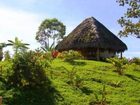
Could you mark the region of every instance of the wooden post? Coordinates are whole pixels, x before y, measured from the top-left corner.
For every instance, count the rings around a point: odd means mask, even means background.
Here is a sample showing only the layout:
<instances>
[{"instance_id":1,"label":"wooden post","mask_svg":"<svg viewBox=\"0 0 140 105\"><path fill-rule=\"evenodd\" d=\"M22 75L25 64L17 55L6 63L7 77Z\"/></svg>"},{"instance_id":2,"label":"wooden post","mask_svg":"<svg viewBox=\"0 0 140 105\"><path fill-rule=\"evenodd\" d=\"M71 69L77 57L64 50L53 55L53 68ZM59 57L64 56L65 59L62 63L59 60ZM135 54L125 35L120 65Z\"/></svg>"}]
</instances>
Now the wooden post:
<instances>
[{"instance_id":1,"label":"wooden post","mask_svg":"<svg viewBox=\"0 0 140 105\"><path fill-rule=\"evenodd\" d=\"M2 105L2 96L0 96L0 105Z\"/></svg>"},{"instance_id":2,"label":"wooden post","mask_svg":"<svg viewBox=\"0 0 140 105\"><path fill-rule=\"evenodd\" d=\"M122 51L120 54L120 58L122 59Z\"/></svg>"},{"instance_id":3,"label":"wooden post","mask_svg":"<svg viewBox=\"0 0 140 105\"><path fill-rule=\"evenodd\" d=\"M100 58L99 55L100 57L100 51L98 47L97 49L96 54L96 58L99 62Z\"/></svg>"}]
</instances>

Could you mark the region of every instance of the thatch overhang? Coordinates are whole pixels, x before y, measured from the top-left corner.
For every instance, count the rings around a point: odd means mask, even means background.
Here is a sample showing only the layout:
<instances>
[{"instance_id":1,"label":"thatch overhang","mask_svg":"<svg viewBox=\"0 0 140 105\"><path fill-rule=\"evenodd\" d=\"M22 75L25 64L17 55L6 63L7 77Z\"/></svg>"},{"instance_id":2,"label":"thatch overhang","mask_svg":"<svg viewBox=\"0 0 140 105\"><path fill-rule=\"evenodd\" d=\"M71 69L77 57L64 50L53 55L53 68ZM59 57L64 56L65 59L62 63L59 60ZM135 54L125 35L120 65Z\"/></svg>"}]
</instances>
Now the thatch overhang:
<instances>
[{"instance_id":1,"label":"thatch overhang","mask_svg":"<svg viewBox=\"0 0 140 105\"><path fill-rule=\"evenodd\" d=\"M80 24L65 38L56 46L56 49L59 51L76 50L91 49L96 49L109 50L117 52L123 52L128 49L127 48L126 44L124 43L116 36L110 31L102 24L97 20L95 18L91 17L86 19Z\"/></svg>"}]
</instances>

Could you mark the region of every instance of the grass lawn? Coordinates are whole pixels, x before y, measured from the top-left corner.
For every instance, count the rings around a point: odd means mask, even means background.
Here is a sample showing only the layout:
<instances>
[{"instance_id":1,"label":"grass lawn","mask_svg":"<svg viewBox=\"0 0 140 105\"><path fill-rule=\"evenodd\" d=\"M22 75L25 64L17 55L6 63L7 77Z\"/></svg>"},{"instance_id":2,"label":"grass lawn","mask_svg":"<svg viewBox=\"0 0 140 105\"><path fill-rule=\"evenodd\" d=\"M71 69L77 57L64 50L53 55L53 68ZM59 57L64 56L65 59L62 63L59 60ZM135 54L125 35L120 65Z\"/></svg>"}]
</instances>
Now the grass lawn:
<instances>
[{"instance_id":1,"label":"grass lawn","mask_svg":"<svg viewBox=\"0 0 140 105\"><path fill-rule=\"evenodd\" d=\"M58 98L58 105L88 105L93 102L99 102L103 100L103 98L106 100L107 104L112 105L140 105L140 70L134 70L134 66L130 65L128 66L124 72L123 76L118 75L114 70L115 70L110 63L99 62L95 61L85 60L77 60L70 62L63 62L65 61L59 59L55 59L52 63L53 70L48 70L46 69L47 74L52 82L53 85L60 94L62 98ZM105 86L105 90L103 92L103 90L104 85ZM104 92L104 97L103 95Z\"/></svg>"}]
</instances>

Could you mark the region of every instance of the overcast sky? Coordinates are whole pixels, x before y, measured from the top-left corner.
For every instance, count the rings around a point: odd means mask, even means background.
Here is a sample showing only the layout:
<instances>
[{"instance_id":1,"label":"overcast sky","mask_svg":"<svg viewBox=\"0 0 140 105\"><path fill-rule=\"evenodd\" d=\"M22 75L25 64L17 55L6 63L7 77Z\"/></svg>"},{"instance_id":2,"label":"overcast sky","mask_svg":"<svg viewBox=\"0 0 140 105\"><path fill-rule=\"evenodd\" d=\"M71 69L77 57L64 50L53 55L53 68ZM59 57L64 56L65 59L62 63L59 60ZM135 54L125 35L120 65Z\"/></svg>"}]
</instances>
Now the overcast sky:
<instances>
[{"instance_id":1,"label":"overcast sky","mask_svg":"<svg viewBox=\"0 0 140 105\"><path fill-rule=\"evenodd\" d=\"M66 25L67 34L70 32L79 24L86 18L93 16L94 17L103 24L111 31L115 34L117 35L121 27L118 25L117 20L118 19L122 16L126 9L124 8L119 6L116 2L116 0L1 0L0 3L0 42L5 42L10 39L10 40L14 40L16 36L20 39L24 41L22 42L30 43L30 48L33 49L37 48L41 45L37 43L35 39L35 35L38 28L38 27L43 20L47 18L56 18L62 22ZM124 56L129 57L140 57L140 48L139 43L140 45L140 39L134 38L136 37L131 37L127 38L121 38L121 40L125 42L128 46L128 50L124 53Z\"/></svg>"}]
</instances>

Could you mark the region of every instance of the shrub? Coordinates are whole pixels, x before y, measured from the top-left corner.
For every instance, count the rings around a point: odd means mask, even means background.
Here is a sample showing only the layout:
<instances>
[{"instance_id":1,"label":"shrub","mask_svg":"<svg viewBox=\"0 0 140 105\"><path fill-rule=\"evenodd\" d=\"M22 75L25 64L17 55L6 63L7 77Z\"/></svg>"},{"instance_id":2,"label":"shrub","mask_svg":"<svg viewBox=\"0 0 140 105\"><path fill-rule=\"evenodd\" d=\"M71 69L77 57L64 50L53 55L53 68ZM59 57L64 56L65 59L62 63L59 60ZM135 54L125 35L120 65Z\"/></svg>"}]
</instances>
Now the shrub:
<instances>
[{"instance_id":1,"label":"shrub","mask_svg":"<svg viewBox=\"0 0 140 105\"><path fill-rule=\"evenodd\" d=\"M123 74L126 64L128 64L128 60L124 58L120 59L116 57L112 58L107 59L107 61L111 63L112 63L119 75L123 75Z\"/></svg>"},{"instance_id":2,"label":"shrub","mask_svg":"<svg viewBox=\"0 0 140 105\"><path fill-rule=\"evenodd\" d=\"M57 99L57 98L61 98L61 96L58 91L54 90L56 89L52 87L48 88L42 87L44 88L33 88L27 89L27 88L22 90L18 89L13 89L5 93L4 98L4 100L3 105L56 105Z\"/></svg>"},{"instance_id":3,"label":"shrub","mask_svg":"<svg viewBox=\"0 0 140 105\"><path fill-rule=\"evenodd\" d=\"M83 59L83 57L80 53L76 51L71 50L69 51L64 51L58 55L58 58L64 59L66 61L71 61L75 59Z\"/></svg>"},{"instance_id":4,"label":"shrub","mask_svg":"<svg viewBox=\"0 0 140 105\"><path fill-rule=\"evenodd\" d=\"M61 96L57 90L55 90L55 89L47 77L44 68L44 66L43 61L47 61L50 62L45 58L51 57L48 54L40 52L39 53L34 51L30 51L28 52L21 52L19 53L11 60L0 62L0 64L2 67L2 77L5 78L3 79L8 78L8 80L6 80L6 84L0 81L0 89L1 89L0 93L4 100L3 101L3 105L55 105L58 97L62 98L61 97ZM10 69L11 72L9 74L5 72ZM48 67L47 64L45 67Z\"/></svg>"},{"instance_id":5,"label":"shrub","mask_svg":"<svg viewBox=\"0 0 140 105\"><path fill-rule=\"evenodd\" d=\"M140 58L135 57L129 61L131 62L129 63L134 63L138 65L140 65Z\"/></svg>"},{"instance_id":6,"label":"shrub","mask_svg":"<svg viewBox=\"0 0 140 105\"><path fill-rule=\"evenodd\" d=\"M134 71L140 71L140 65L138 65L134 63L132 65Z\"/></svg>"},{"instance_id":7,"label":"shrub","mask_svg":"<svg viewBox=\"0 0 140 105\"><path fill-rule=\"evenodd\" d=\"M52 57L55 58L58 56L59 52L56 50L55 50L51 52Z\"/></svg>"},{"instance_id":8,"label":"shrub","mask_svg":"<svg viewBox=\"0 0 140 105\"><path fill-rule=\"evenodd\" d=\"M47 82L47 78L45 72L45 71L42 66L41 67L40 60L35 56L35 52L31 51L30 52L26 52L18 54L13 60L13 64L12 66L13 72L11 76L9 76L8 81L8 82L10 86L21 87L19 88L26 87L38 87L42 86Z\"/></svg>"},{"instance_id":9,"label":"shrub","mask_svg":"<svg viewBox=\"0 0 140 105\"><path fill-rule=\"evenodd\" d=\"M37 60L43 68L50 67L51 67L51 63L53 59L52 54L50 51L46 52L43 51L39 49L37 49L34 53L34 59L38 59Z\"/></svg>"},{"instance_id":10,"label":"shrub","mask_svg":"<svg viewBox=\"0 0 140 105\"><path fill-rule=\"evenodd\" d=\"M12 63L9 59L9 61L1 61L0 64L0 81L1 81L6 84L7 82L8 77L12 74Z\"/></svg>"},{"instance_id":11,"label":"shrub","mask_svg":"<svg viewBox=\"0 0 140 105\"><path fill-rule=\"evenodd\" d=\"M36 57L37 60L43 68L50 67L51 67L51 63L53 59L51 55L51 52L44 52L46 53L42 52L41 52L39 56Z\"/></svg>"}]
</instances>

